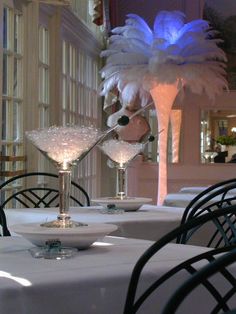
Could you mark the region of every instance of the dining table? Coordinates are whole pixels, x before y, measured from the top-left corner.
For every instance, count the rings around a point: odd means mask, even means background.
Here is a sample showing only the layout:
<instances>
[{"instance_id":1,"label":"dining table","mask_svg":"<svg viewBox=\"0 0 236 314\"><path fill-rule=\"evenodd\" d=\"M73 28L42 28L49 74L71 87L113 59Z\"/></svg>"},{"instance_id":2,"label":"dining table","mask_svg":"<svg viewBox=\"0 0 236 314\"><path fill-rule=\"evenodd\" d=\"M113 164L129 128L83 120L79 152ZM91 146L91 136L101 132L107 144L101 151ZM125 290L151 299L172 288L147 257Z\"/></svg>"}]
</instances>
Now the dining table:
<instances>
[{"instance_id":1,"label":"dining table","mask_svg":"<svg viewBox=\"0 0 236 314\"><path fill-rule=\"evenodd\" d=\"M128 211L121 213L104 213L104 209L102 206L72 207L68 210L72 220L81 222L87 224L99 223L102 224L106 223L116 225L117 229L110 234L112 235L122 237L156 241L172 230L180 225L184 209L180 207L172 207L157 205L144 204L137 211ZM18 208L14 209L5 209L9 229L12 235L17 235L13 230L16 225L28 223L43 223L54 220L58 214L58 208ZM206 245L206 239L209 239L212 235L215 229L214 225L208 224L192 236L188 243L196 245Z\"/></svg>"},{"instance_id":2,"label":"dining table","mask_svg":"<svg viewBox=\"0 0 236 314\"><path fill-rule=\"evenodd\" d=\"M175 193L170 193L165 196L163 203L164 206L171 207L187 207L190 202L196 197L196 194L190 193L186 193L179 192Z\"/></svg>"},{"instance_id":3,"label":"dining table","mask_svg":"<svg viewBox=\"0 0 236 314\"><path fill-rule=\"evenodd\" d=\"M175 207L186 208L193 199L200 193L206 190L208 188L205 186L200 186L196 187L182 187L178 192L174 193L168 193L165 197L163 203L164 206L169 207ZM214 197L210 200L206 204L211 204L222 199L222 192L221 194ZM236 194L236 189L234 188L227 192L226 196L230 197L234 197ZM203 196L206 197L211 193L218 191L216 190L218 189L222 189L222 187L216 188L208 194L207 193Z\"/></svg>"},{"instance_id":4,"label":"dining table","mask_svg":"<svg viewBox=\"0 0 236 314\"><path fill-rule=\"evenodd\" d=\"M181 193L171 193L167 194L163 202L163 205L167 207L175 207L186 208L189 204L197 195L198 194L189 193L185 193L179 192ZM208 201L206 204L209 205L216 202L221 200L222 198L222 194L217 196L216 196L209 200ZM233 191L229 193L227 195L229 194L229 197L233 197L235 195ZM205 198L207 195L206 193Z\"/></svg>"},{"instance_id":5,"label":"dining table","mask_svg":"<svg viewBox=\"0 0 236 314\"><path fill-rule=\"evenodd\" d=\"M210 187L208 186L185 186L187 187L182 187L179 191L178 193L185 193L194 194L198 194L204 191L208 188Z\"/></svg>"},{"instance_id":6,"label":"dining table","mask_svg":"<svg viewBox=\"0 0 236 314\"><path fill-rule=\"evenodd\" d=\"M179 191L178 193L191 194L198 194L205 191L206 189L210 187L211 186L185 186L187 187L182 187ZM229 189L228 194L236 194L236 190L235 188L230 190ZM222 187L221 185L218 189L222 188Z\"/></svg>"},{"instance_id":7,"label":"dining table","mask_svg":"<svg viewBox=\"0 0 236 314\"><path fill-rule=\"evenodd\" d=\"M79 221L85 223L108 223L117 225L117 230L112 233L112 235L131 238L135 238L155 241L179 225L182 215L184 209L146 204L136 211L128 211L121 213L104 213L104 209L102 206L72 207L68 210L72 220ZM18 208L14 209L6 209L5 211L9 229L12 234L11 227L16 224L43 222L54 220L57 216L58 212L58 208Z\"/></svg>"},{"instance_id":8,"label":"dining table","mask_svg":"<svg viewBox=\"0 0 236 314\"><path fill-rule=\"evenodd\" d=\"M56 259L34 258L29 251L34 246L22 237L0 237L0 312L6 314L108 314L122 314L124 307L130 276L136 261L153 242L146 240L108 236L94 243L89 249L78 251L73 257L66 259ZM205 252L208 248L197 246L169 243L156 254L148 263L143 272L138 291L143 289L155 279L182 261L198 254ZM160 287L156 293L140 308L139 314L159 314L170 296L188 276L186 272ZM208 306L211 306L211 300L204 291L197 291L197 296L190 297L179 310L181 314L190 314L208 313Z\"/></svg>"}]
</instances>

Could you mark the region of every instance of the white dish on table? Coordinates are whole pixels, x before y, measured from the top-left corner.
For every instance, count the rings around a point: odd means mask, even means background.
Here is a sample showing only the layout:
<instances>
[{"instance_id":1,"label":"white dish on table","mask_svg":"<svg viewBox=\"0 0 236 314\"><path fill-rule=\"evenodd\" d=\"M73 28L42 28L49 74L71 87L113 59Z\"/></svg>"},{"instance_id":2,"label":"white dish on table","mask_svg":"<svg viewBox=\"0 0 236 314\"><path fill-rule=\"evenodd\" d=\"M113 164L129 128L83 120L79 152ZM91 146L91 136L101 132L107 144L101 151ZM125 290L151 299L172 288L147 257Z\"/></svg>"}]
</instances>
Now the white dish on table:
<instances>
[{"instance_id":1,"label":"white dish on table","mask_svg":"<svg viewBox=\"0 0 236 314\"><path fill-rule=\"evenodd\" d=\"M52 228L44 227L39 223L25 223L11 226L11 230L20 235L32 243L37 246L44 246L48 240L59 240L63 246L68 247L74 247L80 249L85 249L92 245L96 241L102 238L117 229L117 226L112 224L90 223L86 226L79 227L73 228Z\"/></svg>"},{"instance_id":2,"label":"white dish on table","mask_svg":"<svg viewBox=\"0 0 236 314\"><path fill-rule=\"evenodd\" d=\"M137 197L127 197L123 199L121 199L117 197L103 197L99 198L90 200L94 203L96 203L104 207L106 207L109 205L114 205L118 208L120 209L124 209L126 211L135 211L139 209L143 204L147 204L153 201L152 200L151 198Z\"/></svg>"}]
</instances>

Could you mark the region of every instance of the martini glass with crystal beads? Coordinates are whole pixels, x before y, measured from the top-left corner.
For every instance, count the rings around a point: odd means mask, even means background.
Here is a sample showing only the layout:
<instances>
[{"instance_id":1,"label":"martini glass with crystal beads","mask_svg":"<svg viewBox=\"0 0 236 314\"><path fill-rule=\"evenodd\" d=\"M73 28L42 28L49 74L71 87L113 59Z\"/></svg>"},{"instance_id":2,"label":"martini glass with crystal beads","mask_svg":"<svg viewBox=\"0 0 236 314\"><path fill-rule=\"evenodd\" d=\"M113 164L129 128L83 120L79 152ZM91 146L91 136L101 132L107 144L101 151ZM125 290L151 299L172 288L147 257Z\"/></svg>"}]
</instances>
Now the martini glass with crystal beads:
<instances>
[{"instance_id":1,"label":"martini glass with crystal beads","mask_svg":"<svg viewBox=\"0 0 236 314\"><path fill-rule=\"evenodd\" d=\"M73 165L79 160L82 155L94 145L102 133L97 129L93 127L78 126L61 126L60 127L54 126L47 128L37 130L27 131L26 136L33 144L44 155L51 160L58 170L59 178L59 213L57 220L41 224L45 227L62 228L69 228L82 226L84 224L70 220L69 212L70 190L71 184L71 174Z\"/></svg>"},{"instance_id":2,"label":"martini glass with crystal beads","mask_svg":"<svg viewBox=\"0 0 236 314\"><path fill-rule=\"evenodd\" d=\"M129 118L126 116L121 116L113 127L103 132L92 126L80 126L76 125L68 126L54 126L47 128L29 131L26 132L26 136L38 150L50 160L57 167L59 175L59 214L56 220L42 224L43 227L62 228L70 228L84 226L84 224L79 222L75 222L70 219L69 212L70 191L71 183L71 174L73 165L81 161L94 147L100 143L112 132L119 126L126 126L129 122Z\"/></svg>"},{"instance_id":3,"label":"martini glass with crystal beads","mask_svg":"<svg viewBox=\"0 0 236 314\"><path fill-rule=\"evenodd\" d=\"M101 150L116 164L117 174L116 194L116 198L121 199L121 200L127 198L126 185L126 170L128 163L138 155L144 148L144 144L138 142L132 143L121 140L112 139L103 142L100 146Z\"/></svg>"}]
</instances>

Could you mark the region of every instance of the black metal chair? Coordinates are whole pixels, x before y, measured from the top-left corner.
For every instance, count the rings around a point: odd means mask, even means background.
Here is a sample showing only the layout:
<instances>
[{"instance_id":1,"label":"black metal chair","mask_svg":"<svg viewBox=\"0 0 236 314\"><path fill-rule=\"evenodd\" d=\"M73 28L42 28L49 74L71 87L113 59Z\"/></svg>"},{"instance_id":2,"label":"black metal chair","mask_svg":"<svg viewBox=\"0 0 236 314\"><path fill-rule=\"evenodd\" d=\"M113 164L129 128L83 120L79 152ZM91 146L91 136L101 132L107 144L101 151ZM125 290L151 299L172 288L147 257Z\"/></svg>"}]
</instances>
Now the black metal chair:
<instances>
[{"instance_id":1,"label":"black metal chair","mask_svg":"<svg viewBox=\"0 0 236 314\"><path fill-rule=\"evenodd\" d=\"M221 208L224 206L231 205L235 201L236 204L236 178L231 179L219 182L205 189L205 190L198 194L192 200L186 207L182 217L182 223L185 223L189 219L193 218L196 214L198 215L201 213L199 209L203 208L213 203L217 208ZM231 192L235 189L235 193Z\"/></svg>"},{"instance_id":2,"label":"black metal chair","mask_svg":"<svg viewBox=\"0 0 236 314\"><path fill-rule=\"evenodd\" d=\"M192 234L199 231L206 223L211 222L218 228L218 226L225 245L218 249L219 251L223 251L235 246L236 240L236 236L231 238L229 242L228 236L225 232L224 228L219 227L218 221L223 217L228 224L227 229L229 228L234 236L235 234L235 226L229 221L232 214L236 215L236 204L213 212L201 215L194 219L190 220L185 224L181 225L170 232L157 241L146 250L138 260L132 272L129 284L125 306L124 314L132 314L137 313L140 308L149 296L151 296L159 287L170 279L175 274L185 266L185 263L187 266L189 262L185 262L173 268L156 280L143 292L137 291L139 287L139 283L143 271L149 260L165 246L171 242L175 242L178 237L183 234L187 236L190 232ZM157 307L158 305L158 299L157 301Z\"/></svg>"},{"instance_id":3,"label":"black metal chair","mask_svg":"<svg viewBox=\"0 0 236 314\"><path fill-rule=\"evenodd\" d=\"M190 260L184 263L183 268L188 270L191 275L174 293L169 299L162 312L162 314L175 314L176 312L189 295L197 288L201 288L207 296L207 313L225 313L230 314L236 313L236 311L232 308L231 301L236 299L236 267L230 268L227 266L234 264L236 260L236 249L235 247L228 252L222 255L222 250L217 249L197 256ZM200 268L197 268L193 265L201 261L206 261L208 264ZM208 307L211 303L211 309ZM233 306L235 308L235 302Z\"/></svg>"},{"instance_id":4,"label":"black metal chair","mask_svg":"<svg viewBox=\"0 0 236 314\"><path fill-rule=\"evenodd\" d=\"M198 234L195 230L191 232L180 234L177 238L176 242L182 244L192 244L199 245L207 247L215 248L223 246L226 244L229 245L236 237L236 215L233 211L230 215L220 217L220 219L209 221L203 226L197 226L196 229L200 229ZM226 200L213 203L207 206L202 206L200 209L197 204L193 211L189 215L186 220L183 218L180 225L183 225L192 220L197 218L204 214L214 212L229 206L227 198ZM200 232L203 234L200 238L199 235Z\"/></svg>"},{"instance_id":5,"label":"black metal chair","mask_svg":"<svg viewBox=\"0 0 236 314\"><path fill-rule=\"evenodd\" d=\"M11 235L7 227L6 217L4 211L7 204L12 201L16 201L21 206L25 208L54 207L59 207L59 194L58 179L58 175L50 173L42 172L31 172L16 176L11 178L0 185L0 189L1 195L6 190L8 186L12 186L13 190L10 196L4 199L1 196L0 213L0 223L2 226L2 231L3 235ZM70 197L71 201L71 205L76 206L90 206L90 199L86 191L79 185L73 181L71 183L71 193ZM27 179L32 178L36 181L40 178L47 178L48 182L45 184L39 185L38 182L30 182L27 183ZM19 182L19 180L23 180L18 188L16 183L15 187L14 186L15 183Z\"/></svg>"},{"instance_id":6,"label":"black metal chair","mask_svg":"<svg viewBox=\"0 0 236 314\"><path fill-rule=\"evenodd\" d=\"M236 189L236 179L230 179L232 180L223 181L216 184L208 188L204 191L198 194L189 204L184 211L180 224L182 225L190 220L195 218L205 213L212 212L221 208L223 208L236 203L236 192L232 194L232 190ZM217 248L217 247L221 246L222 241L223 241L220 235L219 230L215 230L212 234L205 239L204 246ZM178 236L177 243L187 244L191 237L190 233L188 238L184 235ZM235 224L236 220L236 217L233 213L230 219L232 224ZM222 219L219 226L220 227L224 228L224 225L228 226L224 219ZM228 235L229 240L232 235Z\"/></svg>"}]
</instances>

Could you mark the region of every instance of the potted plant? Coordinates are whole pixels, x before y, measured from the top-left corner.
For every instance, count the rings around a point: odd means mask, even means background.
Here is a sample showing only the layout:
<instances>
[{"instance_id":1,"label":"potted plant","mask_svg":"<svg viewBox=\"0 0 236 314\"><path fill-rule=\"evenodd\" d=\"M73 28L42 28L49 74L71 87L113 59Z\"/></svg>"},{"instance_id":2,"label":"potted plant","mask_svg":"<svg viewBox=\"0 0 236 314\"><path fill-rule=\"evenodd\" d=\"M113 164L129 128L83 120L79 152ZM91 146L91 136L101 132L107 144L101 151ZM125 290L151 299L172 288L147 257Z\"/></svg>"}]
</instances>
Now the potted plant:
<instances>
[{"instance_id":1,"label":"potted plant","mask_svg":"<svg viewBox=\"0 0 236 314\"><path fill-rule=\"evenodd\" d=\"M236 145L236 138L234 136L230 135L221 135L223 136L219 136L216 140L217 143L223 145L228 146L232 146Z\"/></svg>"}]
</instances>

